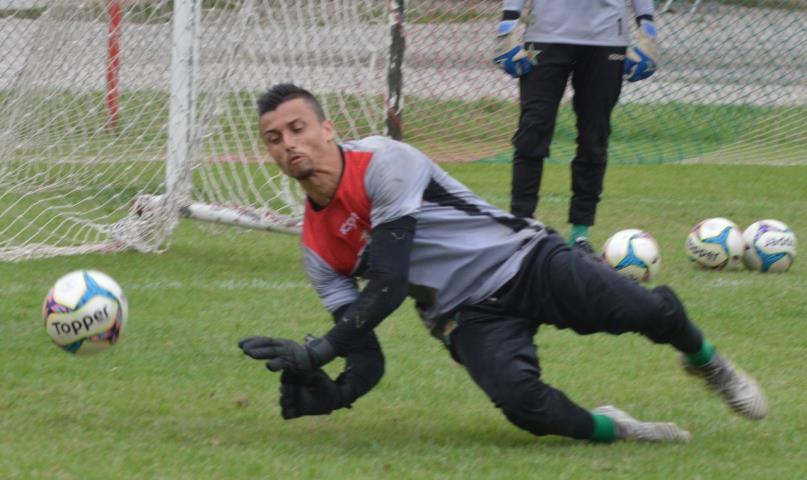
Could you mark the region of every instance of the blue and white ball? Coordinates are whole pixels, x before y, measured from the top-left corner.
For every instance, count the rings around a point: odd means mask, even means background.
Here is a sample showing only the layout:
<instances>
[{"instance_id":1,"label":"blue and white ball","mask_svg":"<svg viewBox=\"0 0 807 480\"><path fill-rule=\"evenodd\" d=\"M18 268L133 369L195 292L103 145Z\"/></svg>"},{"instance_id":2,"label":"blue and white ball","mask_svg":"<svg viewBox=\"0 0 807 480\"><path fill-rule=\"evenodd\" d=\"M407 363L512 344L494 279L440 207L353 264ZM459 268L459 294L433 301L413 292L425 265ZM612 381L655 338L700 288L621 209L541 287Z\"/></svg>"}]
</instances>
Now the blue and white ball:
<instances>
[{"instance_id":1,"label":"blue and white ball","mask_svg":"<svg viewBox=\"0 0 807 480\"><path fill-rule=\"evenodd\" d=\"M125 327L128 315L128 304L121 288L112 278L101 272L93 270L82 270L69 273L58 279L47 295L43 307L44 326L49 336L59 347L72 354L81 355L93 354L107 349L115 344L120 338Z\"/></svg>"},{"instance_id":2,"label":"blue and white ball","mask_svg":"<svg viewBox=\"0 0 807 480\"><path fill-rule=\"evenodd\" d=\"M751 271L770 272L784 272L788 270L796 257L797 245L795 234L787 225L780 221L771 219L766 219L752 223L743 233L743 238L745 242L745 247L743 258L745 264Z\"/></svg>"},{"instance_id":3,"label":"blue and white ball","mask_svg":"<svg viewBox=\"0 0 807 480\"><path fill-rule=\"evenodd\" d=\"M741 264L744 248L744 243L741 231L735 223L728 219L720 217L716 217L704 220L695 225L686 239L685 247L689 259L704 268L720 270L725 269L734 269Z\"/></svg>"},{"instance_id":4,"label":"blue and white ball","mask_svg":"<svg viewBox=\"0 0 807 480\"><path fill-rule=\"evenodd\" d=\"M633 229L619 230L604 243L602 258L617 272L639 282L650 282L658 273L661 266L660 250L656 241L650 234L640 229Z\"/></svg>"}]
</instances>

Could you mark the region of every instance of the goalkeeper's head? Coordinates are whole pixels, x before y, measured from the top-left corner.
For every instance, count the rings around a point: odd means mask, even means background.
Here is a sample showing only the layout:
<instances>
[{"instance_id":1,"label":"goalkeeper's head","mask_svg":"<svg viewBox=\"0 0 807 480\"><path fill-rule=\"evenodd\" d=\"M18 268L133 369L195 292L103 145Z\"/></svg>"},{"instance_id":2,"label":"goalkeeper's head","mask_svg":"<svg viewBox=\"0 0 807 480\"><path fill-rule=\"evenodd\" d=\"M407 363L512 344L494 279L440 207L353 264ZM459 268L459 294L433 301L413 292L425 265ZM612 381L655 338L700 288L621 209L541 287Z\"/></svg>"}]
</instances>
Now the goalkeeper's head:
<instances>
[{"instance_id":1,"label":"goalkeeper's head","mask_svg":"<svg viewBox=\"0 0 807 480\"><path fill-rule=\"evenodd\" d=\"M325 164L333 160L334 154L339 160L339 151L334 141L334 130L332 122L326 119L322 106L311 92L292 84L279 84L272 87L259 98L257 104L261 136L271 156L286 175L302 181L310 179Z\"/></svg>"},{"instance_id":2,"label":"goalkeeper's head","mask_svg":"<svg viewBox=\"0 0 807 480\"><path fill-rule=\"evenodd\" d=\"M280 104L298 98L305 100L308 105L316 114L320 121L325 121L326 119L322 106L314 95L310 91L292 84L288 83L286 84L278 84L272 87L263 94L257 101L258 114L261 118L265 113L276 110Z\"/></svg>"}]
</instances>

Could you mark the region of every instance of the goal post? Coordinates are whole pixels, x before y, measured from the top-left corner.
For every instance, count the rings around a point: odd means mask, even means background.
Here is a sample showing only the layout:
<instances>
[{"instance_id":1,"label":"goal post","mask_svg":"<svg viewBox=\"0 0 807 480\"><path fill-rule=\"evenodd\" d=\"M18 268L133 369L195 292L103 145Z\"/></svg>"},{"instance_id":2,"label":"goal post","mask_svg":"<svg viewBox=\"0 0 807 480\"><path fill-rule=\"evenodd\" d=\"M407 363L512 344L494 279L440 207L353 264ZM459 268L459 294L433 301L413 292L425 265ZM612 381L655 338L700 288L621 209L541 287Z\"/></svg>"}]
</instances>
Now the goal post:
<instances>
[{"instance_id":1,"label":"goal post","mask_svg":"<svg viewBox=\"0 0 807 480\"><path fill-rule=\"evenodd\" d=\"M255 99L273 83L294 82L316 93L342 140L380 133L409 142L437 161L481 161L508 165L512 155L510 139L518 123L518 85L492 64L493 31L500 17L501 0L19 0L0 1L0 261L135 248L145 252L161 252L170 246L173 231L182 217L288 233L299 232L303 196L296 183L285 178L264 151L257 128ZM807 164L807 86L807 3L803 0L667 0L657 2L661 57L658 72L648 80L626 85L613 115L609 161L615 163L716 162L776 165ZM560 110L549 162L566 163L574 156L576 132L569 85Z\"/></svg>"},{"instance_id":2,"label":"goal post","mask_svg":"<svg viewBox=\"0 0 807 480\"><path fill-rule=\"evenodd\" d=\"M191 171L198 127L196 123L198 96L196 77L200 69L199 47L201 24L202 0L175 1L173 21L172 42L168 137L168 147L166 167L166 193L173 203L179 206L190 203Z\"/></svg>"},{"instance_id":3,"label":"goal post","mask_svg":"<svg viewBox=\"0 0 807 480\"><path fill-rule=\"evenodd\" d=\"M121 24L122 17L121 10L121 0L109 0L108 5L108 9L109 25L107 46L108 44L106 87L106 100L107 114L106 129L111 130L117 126L118 104L118 86L120 66L120 46Z\"/></svg>"},{"instance_id":4,"label":"goal post","mask_svg":"<svg viewBox=\"0 0 807 480\"><path fill-rule=\"evenodd\" d=\"M405 21L405 9L404 0L388 0L390 35L389 59L387 69L388 94L386 100L387 113L386 130L390 137L397 140L401 140L403 135L402 128L402 114L403 100L402 96L403 78L403 66L405 47L404 25Z\"/></svg>"}]
</instances>

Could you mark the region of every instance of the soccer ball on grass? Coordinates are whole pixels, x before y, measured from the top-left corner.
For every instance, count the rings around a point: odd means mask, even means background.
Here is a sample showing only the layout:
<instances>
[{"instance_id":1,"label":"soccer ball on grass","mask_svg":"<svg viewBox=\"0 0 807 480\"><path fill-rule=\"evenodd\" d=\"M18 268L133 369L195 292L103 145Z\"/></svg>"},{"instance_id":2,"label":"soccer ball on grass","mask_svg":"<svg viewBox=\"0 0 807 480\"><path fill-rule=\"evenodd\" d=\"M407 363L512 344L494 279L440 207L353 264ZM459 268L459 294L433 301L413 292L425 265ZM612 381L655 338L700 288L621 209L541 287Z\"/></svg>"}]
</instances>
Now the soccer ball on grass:
<instances>
[{"instance_id":1,"label":"soccer ball on grass","mask_svg":"<svg viewBox=\"0 0 807 480\"><path fill-rule=\"evenodd\" d=\"M124 329L128 315L127 301L120 286L109 276L101 272L93 270L82 270L69 273L58 279L47 295L43 306L44 328L55 343L69 353L80 355L93 354L107 349L118 341Z\"/></svg>"},{"instance_id":2,"label":"soccer ball on grass","mask_svg":"<svg viewBox=\"0 0 807 480\"><path fill-rule=\"evenodd\" d=\"M764 272L783 272L787 271L796 257L797 243L794 232L785 224L776 220L766 219L752 223L743 233L745 247L743 258L744 263L750 270Z\"/></svg>"},{"instance_id":3,"label":"soccer ball on grass","mask_svg":"<svg viewBox=\"0 0 807 480\"><path fill-rule=\"evenodd\" d=\"M604 244L602 257L614 270L639 282L649 282L659 271L661 264L661 259L658 244L650 234L640 229L626 229L617 232L608 239Z\"/></svg>"},{"instance_id":4,"label":"soccer ball on grass","mask_svg":"<svg viewBox=\"0 0 807 480\"><path fill-rule=\"evenodd\" d=\"M716 217L704 220L695 225L686 239L685 247L689 259L702 267L712 269L732 269L740 265L744 249L744 243L741 232L735 223L728 219L720 217Z\"/></svg>"}]
</instances>

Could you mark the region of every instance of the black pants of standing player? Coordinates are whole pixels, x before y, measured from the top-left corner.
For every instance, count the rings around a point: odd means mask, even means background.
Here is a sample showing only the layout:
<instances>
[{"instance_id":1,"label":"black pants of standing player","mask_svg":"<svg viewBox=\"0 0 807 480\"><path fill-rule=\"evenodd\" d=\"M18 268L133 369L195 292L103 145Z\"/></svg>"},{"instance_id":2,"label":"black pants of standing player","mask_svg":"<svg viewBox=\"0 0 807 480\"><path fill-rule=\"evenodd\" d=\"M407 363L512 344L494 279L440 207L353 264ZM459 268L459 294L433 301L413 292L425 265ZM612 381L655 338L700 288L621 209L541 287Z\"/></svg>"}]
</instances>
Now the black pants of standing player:
<instances>
[{"instance_id":1,"label":"black pants of standing player","mask_svg":"<svg viewBox=\"0 0 807 480\"><path fill-rule=\"evenodd\" d=\"M574 224L593 226L597 205L601 195L606 165L611 113L618 100L621 90L625 47L588 46L584 45L529 43L528 47L539 50L536 67L528 74L520 78L520 118L518 128L512 139L514 150L511 192L511 212L518 217L532 217L537 206L544 159L549 156L559 105L570 76L574 92L572 104L577 118L577 152L571 164L572 192L568 222Z\"/></svg>"},{"instance_id":2,"label":"black pants of standing player","mask_svg":"<svg viewBox=\"0 0 807 480\"><path fill-rule=\"evenodd\" d=\"M540 324L550 324L560 328L569 328L582 335L598 332L617 334L629 332L640 333L654 342L671 345L680 351L692 354L700 350L703 340L702 334L689 319L681 302L669 288L663 287L648 290L629 279L616 273L595 257L567 246L560 235L554 233L532 251L515 277L485 302L461 309L455 318L458 324L450 335L450 347L455 358L463 364L473 379L513 424L536 435L552 434L584 439L591 439L595 427L590 413L573 402L561 391L543 382L537 354L533 339Z\"/></svg>"}]
</instances>

